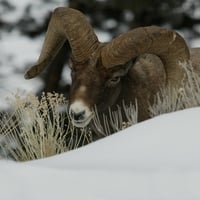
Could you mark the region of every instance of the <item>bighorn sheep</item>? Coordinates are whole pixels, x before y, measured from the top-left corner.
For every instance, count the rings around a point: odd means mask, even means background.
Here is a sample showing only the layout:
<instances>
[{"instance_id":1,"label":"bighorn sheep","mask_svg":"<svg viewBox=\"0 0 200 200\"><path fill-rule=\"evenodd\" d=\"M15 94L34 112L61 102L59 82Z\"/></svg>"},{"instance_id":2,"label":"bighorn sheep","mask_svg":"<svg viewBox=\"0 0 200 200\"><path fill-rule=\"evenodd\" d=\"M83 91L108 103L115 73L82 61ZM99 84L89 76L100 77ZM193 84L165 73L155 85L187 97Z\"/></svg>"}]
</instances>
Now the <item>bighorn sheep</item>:
<instances>
[{"instance_id":1,"label":"bighorn sheep","mask_svg":"<svg viewBox=\"0 0 200 200\"><path fill-rule=\"evenodd\" d=\"M83 127L89 124L93 116L93 108L96 104L98 112L104 113L108 108L115 109L116 105L121 105L123 101L128 104L131 102L135 103L137 98L140 121L149 118L148 107L149 103L153 103L153 96L158 92L160 87L169 85L172 87L177 87L183 79L184 75L183 64L198 66L200 54L199 48L191 50L192 56L192 61L190 58L190 51L184 39L177 33L171 30L154 26L137 28L121 35L108 43L103 43L99 42L91 26L84 15L80 12L74 9L61 7L56 9L53 13L50 21L41 53L37 64L32 67L26 72L25 77L27 79L33 78L40 73L50 64L66 40L69 42L72 52L72 82L69 103L70 101L69 113L75 126L79 127Z\"/></svg>"}]
</instances>

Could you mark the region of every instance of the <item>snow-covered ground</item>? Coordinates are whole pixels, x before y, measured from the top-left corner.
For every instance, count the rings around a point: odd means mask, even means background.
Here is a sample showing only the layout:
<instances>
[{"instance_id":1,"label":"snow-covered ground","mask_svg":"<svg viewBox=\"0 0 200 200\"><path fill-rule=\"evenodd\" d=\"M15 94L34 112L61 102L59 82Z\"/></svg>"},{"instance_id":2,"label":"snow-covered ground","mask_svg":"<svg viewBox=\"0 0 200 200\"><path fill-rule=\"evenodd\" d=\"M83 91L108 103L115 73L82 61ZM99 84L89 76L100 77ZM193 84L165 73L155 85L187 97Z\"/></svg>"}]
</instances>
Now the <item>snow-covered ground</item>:
<instances>
[{"instance_id":1,"label":"snow-covered ground","mask_svg":"<svg viewBox=\"0 0 200 200\"><path fill-rule=\"evenodd\" d=\"M199 128L200 108L194 108L174 113L163 115L147 121L138 124L113 135L81 148L76 150L52 157L35 161L20 163L9 161L0 161L0 199L5 200L42 200L46 199L51 200L60 199L81 200L131 200L135 199L144 200L200 200L200 133Z\"/></svg>"}]
</instances>

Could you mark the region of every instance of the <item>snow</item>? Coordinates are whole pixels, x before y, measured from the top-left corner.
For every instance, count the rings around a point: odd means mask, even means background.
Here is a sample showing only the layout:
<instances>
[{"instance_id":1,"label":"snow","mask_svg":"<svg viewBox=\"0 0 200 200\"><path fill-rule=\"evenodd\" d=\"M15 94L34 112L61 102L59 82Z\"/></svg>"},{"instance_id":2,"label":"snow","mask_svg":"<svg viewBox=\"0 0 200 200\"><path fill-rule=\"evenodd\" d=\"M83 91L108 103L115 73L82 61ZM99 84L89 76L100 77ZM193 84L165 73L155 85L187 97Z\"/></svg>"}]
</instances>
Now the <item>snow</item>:
<instances>
[{"instance_id":1,"label":"snow","mask_svg":"<svg viewBox=\"0 0 200 200\"><path fill-rule=\"evenodd\" d=\"M0 47L1 45L0 54L0 106L0 110L9 108L5 99L9 96L18 92L27 91L35 93L40 90L43 85L42 79L36 78L30 81L25 80L23 76L25 71L32 65L37 62L41 49L44 38L44 34L35 38L31 38L26 36L21 33L18 27L21 26L17 26L13 29L8 31L2 30L0 36ZM51 11L60 6L66 6L66 0L54 0L48 1L40 0L36 1L28 0L6 0L9 5L9 10L6 6L4 9L4 3L0 2L1 6L0 7L0 15L1 19L4 23L11 24L17 24L21 20L31 18L34 22L29 26L39 26L44 23L44 21Z\"/></svg>"},{"instance_id":2,"label":"snow","mask_svg":"<svg viewBox=\"0 0 200 200\"><path fill-rule=\"evenodd\" d=\"M63 6L65 5L66 7L66 2L65 0L61 0L57 1L58 0L52 0L48 2L44 2L44 0L39 0L35 1L29 0L7 0L7 2L11 8L10 10L6 10L6 12L4 12L3 7L0 11L2 13L1 17L5 22L10 23L15 23L24 17L25 14L29 13L31 17L32 16L35 16L36 21L42 23L42 20L44 20L47 14L52 11L55 7Z\"/></svg>"},{"instance_id":3,"label":"snow","mask_svg":"<svg viewBox=\"0 0 200 200\"><path fill-rule=\"evenodd\" d=\"M190 16L194 18L199 19L200 15L200 11L199 8L200 2L195 0L187 0L183 3L182 7L183 11L187 11Z\"/></svg>"},{"instance_id":4,"label":"snow","mask_svg":"<svg viewBox=\"0 0 200 200\"><path fill-rule=\"evenodd\" d=\"M0 199L7 200L38 200L42 199L55 200L69 199L74 200L83 199L90 200L130 200L134 199L147 200L154 200L158 199L173 200L195 200L200 199L200 145L199 122L200 108L194 108L163 115L146 121L133 126L113 135L100 140L84 147L58 155L44 159L20 163L2 160L0 162Z\"/></svg>"},{"instance_id":5,"label":"snow","mask_svg":"<svg viewBox=\"0 0 200 200\"><path fill-rule=\"evenodd\" d=\"M0 53L1 57L0 61L0 65L1 70L0 75L0 95L1 93L0 102L0 108L6 108L8 105L4 98L9 96L13 93L17 93L17 91L31 91L35 93L38 89L42 87L42 83L41 79L37 78L29 81L25 80L23 76L27 68L37 61L38 56L41 49L41 45L42 41L41 37L34 39L29 38L21 35L18 31L14 31L9 33L3 32L2 35L2 40L0 40L0 44L1 48Z\"/></svg>"}]
</instances>

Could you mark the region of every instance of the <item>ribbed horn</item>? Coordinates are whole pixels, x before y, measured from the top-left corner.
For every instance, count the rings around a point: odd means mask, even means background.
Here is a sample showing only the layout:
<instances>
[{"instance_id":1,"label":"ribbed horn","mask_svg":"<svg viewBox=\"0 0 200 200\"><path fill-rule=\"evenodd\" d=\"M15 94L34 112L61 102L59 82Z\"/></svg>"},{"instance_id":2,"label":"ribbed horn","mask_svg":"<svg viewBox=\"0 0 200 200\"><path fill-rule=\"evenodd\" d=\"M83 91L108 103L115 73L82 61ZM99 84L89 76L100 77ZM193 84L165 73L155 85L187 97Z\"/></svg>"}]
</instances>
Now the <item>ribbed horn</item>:
<instances>
[{"instance_id":1,"label":"ribbed horn","mask_svg":"<svg viewBox=\"0 0 200 200\"><path fill-rule=\"evenodd\" d=\"M183 38L177 33L171 30L153 26L149 27L143 27L134 29L128 32L123 34L116 38L111 42L104 46L101 50L101 54L102 64L107 68L111 68L115 66L122 65L131 59L135 58L142 54L147 53L155 54L160 57L165 67L166 72L168 81L173 82L177 81L174 79L180 78L184 75L184 71L180 63L189 63L190 55L188 47ZM176 76L173 75L176 74Z\"/></svg>"},{"instance_id":2,"label":"ribbed horn","mask_svg":"<svg viewBox=\"0 0 200 200\"><path fill-rule=\"evenodd\" d=\"M43 71L45 67L47 67L52 61L66 40L68 40L72 51L72 55L74 60L81 63L88 60L89 56L98 48L99 44L97 37L94 32L91 26L84 15L80 12L74 9L62 7L55 9L50 20L46 35L40 56L38 60L37 64L32 67L26 72L25 77L27 79L33 78Z\"/></svg>"}]
</instances>

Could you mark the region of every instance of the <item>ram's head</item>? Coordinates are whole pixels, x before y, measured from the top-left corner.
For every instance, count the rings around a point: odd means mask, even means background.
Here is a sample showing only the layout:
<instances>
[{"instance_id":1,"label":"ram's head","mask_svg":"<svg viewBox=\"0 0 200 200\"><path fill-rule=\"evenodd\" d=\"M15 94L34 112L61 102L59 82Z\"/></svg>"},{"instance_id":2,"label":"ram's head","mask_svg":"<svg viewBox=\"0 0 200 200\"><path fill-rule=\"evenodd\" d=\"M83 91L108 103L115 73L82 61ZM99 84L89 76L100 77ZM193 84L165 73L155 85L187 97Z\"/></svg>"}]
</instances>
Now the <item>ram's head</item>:
<instances>
[{"instance_id":1,"label":"ram's head","mask_svg":"<svg viewBox=\"0 0 200 200\"><path fill-rule=\"evenodd\" d=\"M74 124L79 127L84 127L89 123L93 115L92 109L96 105L99 112L103 112L108 108L123 100L127 100L131 102L135 102L136 94L134 90L134 84L140 76L134 76L134 67L142 63L138 58L142 55L148 53L146 66L154 66L152 69L156 71L162 69L164 80L172 85L180 83L183 77L183 71L180 63L189 63L189 51L184 40L180 35L173 31L157 27L144 27L135 29L121 35L113 40L109 43L102 43L98 41L97 37L92 28L83 14L76 10L68 8L57 8L53 13L50 21L42 50L37 64L30 68L25 74L25 78L29 79L34 77L43 71L52 61L66 40L69 42L72 52L72 83L70 95L70 103L69 112ZM131 91L127 91L127 88L131 88Z\"/></svg>"}]
</instances>

